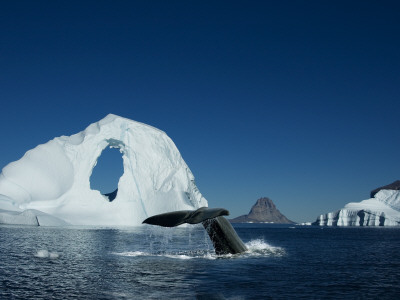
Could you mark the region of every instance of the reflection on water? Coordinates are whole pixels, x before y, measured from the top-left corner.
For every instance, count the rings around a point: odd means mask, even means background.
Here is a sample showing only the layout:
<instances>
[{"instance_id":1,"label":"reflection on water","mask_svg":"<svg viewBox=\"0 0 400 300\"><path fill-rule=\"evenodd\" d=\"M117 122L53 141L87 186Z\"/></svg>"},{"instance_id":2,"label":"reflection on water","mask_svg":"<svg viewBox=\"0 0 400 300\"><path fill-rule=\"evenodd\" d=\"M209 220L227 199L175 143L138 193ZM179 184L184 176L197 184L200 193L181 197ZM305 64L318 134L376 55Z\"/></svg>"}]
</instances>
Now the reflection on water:
<instances>
[{"instance_id":1,"label":"reflection on water","mask_svg":"<svg viewBox=\"0 0 400 300\"><path fill-rule=\"evenodd\" d=\"M344 229L296 228L254 225L237 227L237 232L250 250L240 255L216 256L207 234L201 225L175 228L148 226L133 228L55 228L12 226L0 226L0 299L73 299L163 299L167 298L190 299L284 299L296 297L311 298L370 298L391 299L400 293L398 282L400 274L400 230L372 229Z\"/></svg>"},{"instance_id":2,"label":"reflection on water","mask_svg":"<svg viewBox=\"0 0 400 300\"><path fill-rule=\"evenodd\" d=\"M58 228L1 226L1 278L2 282L0 298L27 297L72 297L86 297L135 298L141 296L148 298L158 298L166 292L171 295L171 289L176 291L176 295L188 294L194 282L185 281L185 274L194 266L181 262L182 258L206 257L212 254L212 245L202 227L193 226L185 228L161 228L149 226L134 228L105 229L97 228ZM171 260L171 258L181 258L178 260Z\"/></svg>"}]
</instances>

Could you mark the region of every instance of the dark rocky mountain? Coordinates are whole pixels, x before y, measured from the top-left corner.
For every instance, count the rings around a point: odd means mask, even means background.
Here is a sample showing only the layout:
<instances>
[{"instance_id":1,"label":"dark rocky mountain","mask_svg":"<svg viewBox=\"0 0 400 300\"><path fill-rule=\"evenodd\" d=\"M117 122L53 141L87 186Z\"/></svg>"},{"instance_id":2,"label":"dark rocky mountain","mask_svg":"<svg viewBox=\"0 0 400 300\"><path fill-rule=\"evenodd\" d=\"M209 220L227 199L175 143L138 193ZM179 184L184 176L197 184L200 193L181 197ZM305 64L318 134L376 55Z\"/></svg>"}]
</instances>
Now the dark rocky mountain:
<instances>
[{"instance_id":1,"label":"dark rocky mountain","mask_svg":"<svg viewBox=\"0 0 400 300\"><path fill-rule=\"evenodd\" d=\"M377 192L378 192L383 189L394 190L400 190L400 180L397 180L392 183L385 186L380 187L371 191L370 197L373 198Z\"/></svg>"},{"instance_id":2,"label":"dark rocky mountain","mask_svg":"<svg viewBox=\"0 0 400 300\"><path fill-rule=\"evenodd\" d=\"M272 200L266 197L264 197L257 200L257 201L250 210L249 214L240 216L236 218L230 220L231 223L246 223L250 222L257 223L271 222L281 224L290 224L295 222L288 219L282 214L280 212L276 207Z\"/></svg>"}]
</instances>

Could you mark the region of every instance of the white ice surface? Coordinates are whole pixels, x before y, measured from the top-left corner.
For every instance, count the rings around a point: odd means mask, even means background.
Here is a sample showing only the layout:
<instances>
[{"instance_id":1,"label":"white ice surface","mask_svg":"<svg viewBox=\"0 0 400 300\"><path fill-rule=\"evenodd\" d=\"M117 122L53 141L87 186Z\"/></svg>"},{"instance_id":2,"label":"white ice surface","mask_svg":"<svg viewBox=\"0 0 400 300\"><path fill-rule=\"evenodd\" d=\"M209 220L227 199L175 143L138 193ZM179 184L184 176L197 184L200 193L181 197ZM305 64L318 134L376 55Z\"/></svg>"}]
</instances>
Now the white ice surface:
<instances>
[{"instance_id":1,"label":"white ice surface","mask_svg":"<svg viewBox=\"0 0 400 300\"><path fill-rule=\"evenodd\" d=\"M380 226L383 220L384 220L383 226L396 226L400 225L400 190L380 190L374 197L360 202L353 202L349 203L343 208L335 212L320 215L317 220L318 225L336 226Z\"/></svg>"},{"instance_id":2,"label":"white ice surface","mask_svg":"<svg viewBox=\"0 0 400 300\"><path fill-rule=\"evenodd\" d=\"M64 226L71 225L61 219L37 210L29 209L21 212L5 210L0 209L0 224L19 225L44 226Z\"/></svg>"},{"instance_id":3,"label":"white ice surface","mask_svg":"<svg viewBox=\"0 0 400 300\"><path fill-rule=\"evenodd\" d=\"M4 167L0 176L0 208L3 212L0 222L16 224L32 223L32 210L42 212L74 225L138 225L149 216L170 211L199 208L208 204L195 185L194 177L172 140L162 131L148 125L110 114L103 119L90 125L83 131L71 136L58 137L29 151L19 160L11 163ZM107 147L119 148L122 154L124 172L119 181L117 198L110 202L96 190L90 190L90 176L102 152ZM22 220L25 216L14 212L24 213L28 209L26 220ZM39 218L44 220L49 217L41 215ZM9 221L14 217L14 221Z\"/></svg>"}]
</instances>

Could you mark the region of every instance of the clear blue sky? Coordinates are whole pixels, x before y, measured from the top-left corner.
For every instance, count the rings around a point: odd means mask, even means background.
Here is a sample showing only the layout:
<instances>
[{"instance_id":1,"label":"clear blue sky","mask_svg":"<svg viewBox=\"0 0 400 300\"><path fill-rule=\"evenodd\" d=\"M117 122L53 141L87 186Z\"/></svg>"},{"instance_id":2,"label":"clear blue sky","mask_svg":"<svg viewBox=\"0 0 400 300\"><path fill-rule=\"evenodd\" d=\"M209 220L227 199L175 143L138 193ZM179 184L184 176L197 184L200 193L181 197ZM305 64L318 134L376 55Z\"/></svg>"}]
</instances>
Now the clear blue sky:
<instances>
[{"instance_id":1,"label":"clear blue sky","mask_svg":"<svg viewBox=\"0 0 400 300\"><path fill-rule=\"evenodd\" d=\"M0 130L0 167L20 158L28 150L57 136L74 134L111 113L149 124L163 130L171 137L194 174L200 190L213 207L226 207L234 217L246 213L260 196L269 196L287 217L296 221L313 221L319 214L339 209L349 202L368 198L370 190L399 179L400 115L400 2L396 1L100 1L14 1L0 2L0 93L1 107Z\"/></svg>"}]
</instances>

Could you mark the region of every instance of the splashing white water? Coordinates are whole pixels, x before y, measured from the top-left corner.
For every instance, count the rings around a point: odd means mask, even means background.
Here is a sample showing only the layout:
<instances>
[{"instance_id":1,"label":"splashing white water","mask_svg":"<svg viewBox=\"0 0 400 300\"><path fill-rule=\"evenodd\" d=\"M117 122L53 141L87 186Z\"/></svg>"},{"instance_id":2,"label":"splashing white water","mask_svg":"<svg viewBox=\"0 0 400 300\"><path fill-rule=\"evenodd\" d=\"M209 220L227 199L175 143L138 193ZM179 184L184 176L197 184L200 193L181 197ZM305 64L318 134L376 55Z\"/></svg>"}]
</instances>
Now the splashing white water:
<instances>
[{"instance_id":1,"label":"splashing white water","mask_svg":"<svg viewBox=\"0 0 400 300\"><path fill-rule=\"evenodd\" d=\"M259 239L255 239L257 240L252 240L246 243L245 244L248 249L245 253L236 254L216 255L214 251L206 250L177 251L158 251L154 252L150 251L149 252L137 251L131 251L119 253L113 253L113 254L122 256L131 257L166 257L168 258L185 260L192 259L208 259L212 260L220 258L239 258L262 257L279 257L285 255L285 250L280 247L271 246L263 240Z\"/></svg>"},{"instance_id":2,"label":"splashing white water","mask_svg":"<svg viewBox=\"0 0 400 300\"><path fill-rule=\"evenodd\" d=\"M252 240L246 243L245 244L248 249L249 250L245 253L249 256L281 256L285 255L285 251L283 248L279 247L272 246L265 242L264 240L260 239L255 239L257 240Z\"/></svg>"}]
</instances>

